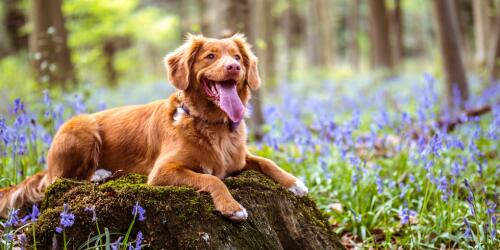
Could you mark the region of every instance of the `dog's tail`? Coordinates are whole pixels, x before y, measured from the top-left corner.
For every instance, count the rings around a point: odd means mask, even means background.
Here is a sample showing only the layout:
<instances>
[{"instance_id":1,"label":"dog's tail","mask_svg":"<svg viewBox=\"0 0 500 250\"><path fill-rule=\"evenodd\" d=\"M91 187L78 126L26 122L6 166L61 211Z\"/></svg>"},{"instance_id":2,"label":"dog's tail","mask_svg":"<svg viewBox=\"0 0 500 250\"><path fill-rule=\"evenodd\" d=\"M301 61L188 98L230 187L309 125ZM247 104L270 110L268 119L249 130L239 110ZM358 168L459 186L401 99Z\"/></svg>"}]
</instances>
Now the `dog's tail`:
<instances>
[{"instance_id":1,"label":"dog's tail","mask_svg":"<svg viewBox=\"0 0 500 250\"><path fill-rule=\"evenodd\" d=\"M47 171L43 171L27 178L21 183L15 186L6 188L0 189L0 217L4 217L4 218L8 216L9 209L15 208L19 208L27 204L35 203L39 201L43 198L45 190L48 184L47 175Z\"/></svg>"}]
</instances>

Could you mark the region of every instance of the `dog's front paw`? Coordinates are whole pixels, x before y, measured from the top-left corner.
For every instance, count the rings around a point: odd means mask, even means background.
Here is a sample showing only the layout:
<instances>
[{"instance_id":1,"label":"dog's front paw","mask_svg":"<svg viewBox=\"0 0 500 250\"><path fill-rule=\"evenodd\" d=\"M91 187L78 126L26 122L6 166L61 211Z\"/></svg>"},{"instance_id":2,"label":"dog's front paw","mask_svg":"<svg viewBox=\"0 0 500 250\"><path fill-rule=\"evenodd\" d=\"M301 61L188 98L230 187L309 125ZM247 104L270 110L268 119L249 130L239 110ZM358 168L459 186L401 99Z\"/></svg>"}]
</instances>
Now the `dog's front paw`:
<instances>
[{"instance_id":1,"label":"dog's front paw","mask_svg":"<svg viewBox=\"0 0 500 250\"><path fill-rule=\"evenodd\" d=\"M235 212L231 215L228 218L234 221L238 222L246 220L248 217L248 213L246 209L240 205L241 209Z\"/></svg>"},{"instance_id":2,"label":"dog's front paw","mask_svg":"<svg viewBox=\"0 0 500 250\"><path fill-rule=\"evenodd\" d=\"M101 182L109 178L113 175L112 172L108 171L104 169L99 169L95 171L91 178L90 177L91 182Z\"/></svg>"},{"instance_id":3,"label":"dog's front paw","mask_svg":"<svg viewBox=\"0 0 500 250\"><path fill-rule=\"evenodd\" d=\"M224 204L216 204L216 209L229 219L236 222L240 222L246 220L248 217L248 213L246 209L237 202L235 201L231 201L233 202L227 202Z\"/></svg>"},{"instance_id":4,"label":"dog's front paw","mask_svg":"<svg viewBox=\"0 0 500 250\"><path fill-rule=\"evenodd\" d=\"M307 195L309 191L308 192L308 188L305 185L301 180L297 179L294 184L290 187L287 189L296 195L297 196L301 197Z\"/></svg>"}]
</instances>

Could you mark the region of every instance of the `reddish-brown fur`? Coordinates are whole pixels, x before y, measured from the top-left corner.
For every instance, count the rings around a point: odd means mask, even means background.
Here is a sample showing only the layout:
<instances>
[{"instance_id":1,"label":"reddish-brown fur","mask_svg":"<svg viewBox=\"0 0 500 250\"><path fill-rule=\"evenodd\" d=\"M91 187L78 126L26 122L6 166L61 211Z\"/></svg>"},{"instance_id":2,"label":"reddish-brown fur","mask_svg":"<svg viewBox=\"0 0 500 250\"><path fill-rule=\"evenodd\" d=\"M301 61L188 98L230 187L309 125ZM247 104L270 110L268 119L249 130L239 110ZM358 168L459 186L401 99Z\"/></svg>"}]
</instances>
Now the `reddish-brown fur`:
<instances>
[{"instance_id":1,"label":"reddish-brown fur","mask_svg":"<svg viewBox=\"0 0 500 250\"><path fill-rule=\"evenodd\" d=\"M148 175L148 185L186 185L211 194L217 210L228 217L243 209L231 195L221 179L248 169L258 170L271 177L286 188L292 187L298 180L283 170L270 160L255 156L248 152L246 146L246 130L244 121L232 132L226 124L217 121L228 121L227 115L212 101L205 94L200 83L202 76L219 81L225 78L224 65L231 61L238 54L241 58L241 71L237 78L237 90L242 103L246 106L250 97L250 89L257 89L260 85L256 58L241 35L236 35L230 38L217 40L196 36L190 36L184 45L167 56L165 61L170 82L180 91L173 94L166 100L162 100L143 105L119 107L92 114L76 116L65 123L57 132L48 154L48 170L31 177L16 187L1 190L3 196L0 200L0 215L5 216L8 209L39 201L42 197L45 187L59 178L89 179L96 169L107 169L115 174L138 173ZM183 104L189 107L190 115L184 114L180 120L174 120L177 110ZM214 60L205 60L206 53L213 53L218 57Z\"/></svg>"}]
</instances>

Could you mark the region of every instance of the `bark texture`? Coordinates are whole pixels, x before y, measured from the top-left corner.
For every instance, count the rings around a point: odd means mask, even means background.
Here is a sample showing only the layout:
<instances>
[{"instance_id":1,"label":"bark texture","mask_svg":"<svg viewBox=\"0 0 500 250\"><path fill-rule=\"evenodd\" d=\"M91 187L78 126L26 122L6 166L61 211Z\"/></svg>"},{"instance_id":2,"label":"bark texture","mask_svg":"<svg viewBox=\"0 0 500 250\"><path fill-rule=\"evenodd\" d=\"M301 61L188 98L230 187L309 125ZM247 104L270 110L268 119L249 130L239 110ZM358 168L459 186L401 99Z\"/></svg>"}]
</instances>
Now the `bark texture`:
<instances>
[{"instance_id":1,"label":"bark texture","mask_svg":"<svg viewBox=\"0 0 500 250\"><path fill-rule=\"evenodd\" d=\"M385 0L368 0L369 6L369 11L371 27L370 33L371 39L371 50L373 66L376 68L381 68L392 69L393 65L391 44L389 23L387 15L387 9L385 4Z\"/></svg>"},{"instance_id":2,"label":"bark texture","mask_svg":"<svg viewBox=\"0 0 500 250\"><path fill-rule=\"evenodd\" d=\"M441 51L444 67L446 87L446 91L448 99L448 106L453 107L457 106L462 108L468 98L469 92L460 44L460 36L457 18L454 9L452 0L434 0L433 5ZM460 92L457 99L455 98L457 89ZM459 100L459 104L455 102Z\"/></svg>"},{"instance_id":3,"label":"bark texture","mask_svg":"<svg viewBox=\"0 0 500 250\"><path fill-rule=\"evenodd\" d=\"M91 220L92 214L84 211L85 207L94 206L102 233L105 227L111 232L126 232L132 218L132 208L137 201L146 209L146 219L135 223L132 233L134 237L140 229L144 234L146 248L155 249L344 249L333 232L324 216L316 207L315 203L307 197L299 198L261 174L253 171L247 171L235 177L226 178L225 182L233 195L249 212L249 220L239 223L232 223L215 210L210 196L206 193L198 193L188 187L154 187L146 185L146 177L139 175L128 175L99 185L86 182L76 182L61 180L49 187L42 205L42 212L37 225L37 235L38 249L48 249L55 245L62 248L62 236L55 234L55 228L59 223L59 215L65 202L70 205L70 212L75 214L75 224L66 230L66 235L69 240L68 249L75 249L96 234L96 225Z\"/></svg>"},{"instance_id":4,"label":"bark texture","mask_svg":"<svg viewBox=\"0 0 500 250\"><path fill-rule=\"evenodd\" d=\"M62 0L34 0L32 4L33 31L31 35L30 47L33 54L33 61L34 69L37 81L64 85L69 82L76 82L74 67L71 61L69 48L67 44L67 32L64 25L64 17L62 11Z\"/></svg>"}]
</instances>

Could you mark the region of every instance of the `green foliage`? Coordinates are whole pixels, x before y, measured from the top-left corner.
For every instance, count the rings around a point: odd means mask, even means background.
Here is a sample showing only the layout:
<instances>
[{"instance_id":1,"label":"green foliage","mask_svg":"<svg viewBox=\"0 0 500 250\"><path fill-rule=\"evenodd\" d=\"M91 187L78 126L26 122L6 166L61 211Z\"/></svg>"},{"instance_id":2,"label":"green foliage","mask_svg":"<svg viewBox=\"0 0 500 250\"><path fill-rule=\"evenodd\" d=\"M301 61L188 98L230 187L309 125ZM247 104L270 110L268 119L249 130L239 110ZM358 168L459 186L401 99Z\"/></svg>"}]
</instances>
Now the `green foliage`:
<instances>
[{"instance_id":1,"label":"green foliage","mask_svg":"<svg viewBox=\"0 0 500 250\"><path fill-rule=\"evenodd\" d=\"M103 82L104 65L103 48L104 43L111 39L122 39L126 44L119 50L114 62L119 73L124 75L127 81L143 80L139 78L148 74L138 74L134 71L142 66L139 59L144 52L140 45L154 47L154 51L158 53L158 62L168 50L178 44L177 33L179 22L178 18L158 8L139 6L139 0L111 0L107 1L93 0L74 0L64 2L64 12L67 20L66 27L69 32L69 45L73 53L73 60L79 72L80 78L88 81ZM100 76L95 73L101 72Z\"/></svg>"}]
</instances>

